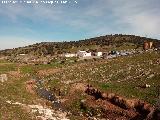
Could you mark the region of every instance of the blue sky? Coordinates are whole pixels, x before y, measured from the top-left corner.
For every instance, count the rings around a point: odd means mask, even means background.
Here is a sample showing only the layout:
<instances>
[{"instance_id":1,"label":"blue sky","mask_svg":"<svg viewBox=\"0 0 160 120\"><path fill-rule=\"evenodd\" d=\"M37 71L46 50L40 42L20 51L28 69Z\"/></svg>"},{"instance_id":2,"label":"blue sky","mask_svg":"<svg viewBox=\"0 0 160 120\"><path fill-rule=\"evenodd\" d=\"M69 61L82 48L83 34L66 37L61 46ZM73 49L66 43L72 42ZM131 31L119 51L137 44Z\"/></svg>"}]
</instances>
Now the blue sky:
<instances>
[{"instance_id":1,"label":"blue sky","mask_svg":"<svg viewBox=\"0 0 160 120\"><path fill-rule=\"evenodd\" d=\"M92 37L109 34L114 34L118 33L127 34L132 34L154 38L160 39L160 4L160 0L66 0L70 3L66 4L32 4L19 3L15 4L2 4L2 0L0 2L0 49L13 48L27 45L39 42L48 41L64 41L79 40ZM39 2L42 0L36 0ZM58 1L64 1L60 0Z\"/></svg>"}]
</instances>

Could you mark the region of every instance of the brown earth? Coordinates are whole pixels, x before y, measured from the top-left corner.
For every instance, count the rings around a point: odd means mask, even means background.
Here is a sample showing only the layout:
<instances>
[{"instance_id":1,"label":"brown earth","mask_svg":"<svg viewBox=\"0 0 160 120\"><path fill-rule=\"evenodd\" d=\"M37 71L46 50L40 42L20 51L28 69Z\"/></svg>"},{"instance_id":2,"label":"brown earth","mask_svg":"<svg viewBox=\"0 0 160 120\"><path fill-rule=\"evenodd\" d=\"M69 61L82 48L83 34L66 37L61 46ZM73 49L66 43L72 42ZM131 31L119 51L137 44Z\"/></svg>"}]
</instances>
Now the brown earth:
<instances>
[{"instance_id":1,"label":"brown earth","mask_svg":"<svg viewBox=\"0 0 160 120\"><path fill-rule=\"evenodd\" d=\"M34 94L35 94L34 88L36 87L36 82L33 80L29 80L31 81L28 81L25 83L26 89L29 93Z\"/></svg>"},{"instance_id":2,"label":"brown earth","mask_svg":"<svg viewBox=\"0 0 160 120\"><path fill-rule=\"evenodd\" d=\"M134 110L126 110L118 106L111 103L111 102L100 99L96 100L91 97L89 97L84 104L86 104L87 107L97 110L98 109L102 110L101 111L101 117L106 119L113 120L127 120L135 117L140 114L137 113L139 112L135 112Z\"/></svg>"},{"instance_id":3,"label":"brown earth","mask_svg":"<svg viewBox=\"0 0 160 120\"><path fill-rule=\"evenodd\" d=\"M70 94L72 95L73 94L77 91L85 92L86 88L86 84L82 83L73 83L75 84L71 85L69 93Z\"/></svg>"},{"instance_id":4,"label":"brown earth","mask_svg":"<svg viewBox=\"0 0 160 120\"><path fill-rule=\"evenodd\" d=\"M102 116L109 119L110 120L129 120L127 119L136 120L141 120L146 119L152 116L152 115L154 111L154 107L150 105L151 104L145 102L138 99L128 99L117 95L113 93L105 93L100 91L96 89L91 86L88 86L86 90L86 93L91 96L92 96L92 99L87 100L83 103L85 107L86 106L92 108L97 109L97 107L99 107L104 110Z\"/></svg>"},{"instance_id":5,"label":"brown earth","mask_svg":"<svg viewBox=\"0 0 160 120\"><path fill-rule=\"evenodd\" d=\"M11 71L7 72L7 73L14 78L18 78L22 77L22 73L21 75L19 71Z\"/></svg>"}]
</instances>

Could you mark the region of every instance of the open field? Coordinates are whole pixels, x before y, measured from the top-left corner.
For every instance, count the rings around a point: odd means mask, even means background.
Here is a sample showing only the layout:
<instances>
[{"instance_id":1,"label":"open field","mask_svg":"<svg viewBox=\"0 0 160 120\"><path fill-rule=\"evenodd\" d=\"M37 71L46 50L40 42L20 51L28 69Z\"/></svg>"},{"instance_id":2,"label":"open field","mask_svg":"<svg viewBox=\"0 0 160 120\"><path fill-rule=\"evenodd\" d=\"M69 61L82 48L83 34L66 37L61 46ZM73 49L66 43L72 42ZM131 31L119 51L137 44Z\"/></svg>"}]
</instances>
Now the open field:
<instances>
[{"instance_id":1,"label":"open field","mask_svg":"<svg viewBox=\"0 0 160 120\"><path fill-rule=\"evenodd\" d=\"M43 84L42 87L50 91L59 97L64 107L67 111L71 111L72 114L67 116L71 119L83 119L87 118L86 113L89 114L87 111L91 111L91 108L83 109L79 106L81 106L81 100L86 100L90 99L89 104L96 102L89 98L87 94L84 93L84 89L88 83L101 91L109 93L114 93L125 98L130 99L139 99L147 102L151 104L151 105L155 105L159 94L157 90L160 84L160 55L159 51L149 51L142 54L136 54L128 56L124 56L111 59L101 59L80 61L71 63L67 62L63 63L52 63L48 65L22 65L19 63L11 63L4 61L0 61L0 74L7 74L8 80L0 84L0 111L1 109L0 119L11 120L9 119L22 120L36 119L37 113L33 113L29 112L28 108L23 107L18 105L10 105L5 101L10 101L19 102L27 105L36 104L41 104L45 106L51 107L50 103L44 99L40 98L37 94L33 94L27 91L26 86L26 82L34 78L42 80ZM151 86L147 88L143 88L146 84ZM78 117L80 113L83 114L82 117ZM111 105L110 102L106 104ZM101 102L98 104L102 104Z\"/></svg>"},{"instance_id":2,"label":"open field","mask_svg":"<svg viewBox=\"0 0 160 120\"><path fill-rule=\"evenodd\" d=\"M133 55L134 56L121 57L110 60L87 61L86 63L76 64L65 69L60 72L58 72L53 75L49 76L50 81L58 80L63 83L67 83L72 82L70 83L83 82L88 82L103 90L106 90L113 91L119 94L123 95L127 97L137 97L141 99L147 100L148 102L153 103L155 102L156 94L157 94L155 90L156 86L160 84L159 82L160 76L160 65L159 67L160 61L160 57L159 53L155 52L146 52L148 53ZM151 87L146 89L139 87L144 85L147 84L151 85Z\"/></svg>"}]
</instances>

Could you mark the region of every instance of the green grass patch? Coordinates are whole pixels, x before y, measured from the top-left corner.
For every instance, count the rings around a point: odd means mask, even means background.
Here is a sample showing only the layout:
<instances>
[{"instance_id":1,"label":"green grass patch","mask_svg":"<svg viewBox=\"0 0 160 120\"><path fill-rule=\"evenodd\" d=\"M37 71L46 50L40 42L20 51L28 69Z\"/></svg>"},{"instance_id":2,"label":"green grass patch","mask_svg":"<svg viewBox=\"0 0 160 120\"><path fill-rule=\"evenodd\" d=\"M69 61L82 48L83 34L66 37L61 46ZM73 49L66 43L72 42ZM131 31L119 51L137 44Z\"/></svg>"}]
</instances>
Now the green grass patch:
<instances>
[{"instance_id":1,"label":"green grass patch","mask_svg":"<svg viewBox=\"0 0 160 120\"><path fill-rule=\"evenodd\" d=\"M1 65L0 63L0 73L3 73L11 71L16 71L17 69L17 68L16 64L9 64Z\"/></svg>"}]
</instances>

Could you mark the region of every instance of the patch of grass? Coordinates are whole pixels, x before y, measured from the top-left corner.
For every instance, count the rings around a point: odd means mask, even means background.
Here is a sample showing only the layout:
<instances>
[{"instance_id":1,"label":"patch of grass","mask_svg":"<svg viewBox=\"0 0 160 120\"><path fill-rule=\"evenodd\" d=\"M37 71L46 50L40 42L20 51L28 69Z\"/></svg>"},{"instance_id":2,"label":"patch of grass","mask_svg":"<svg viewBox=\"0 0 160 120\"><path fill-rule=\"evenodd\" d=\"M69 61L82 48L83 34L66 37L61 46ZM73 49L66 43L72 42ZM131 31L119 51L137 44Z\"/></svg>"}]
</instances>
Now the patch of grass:
<instances>
[{"instance_id":1,"label":"patch of grass","mask_svg":"<svg viewBox=\"0 0 160 120\"><path fill-rule=\"evenodd\" d=\"M11 71L16 71L17 69L17 68L16 64L5 64L5 65L0 63L0 73L5 73Z\"/></svg>"},{"instance_id":2,"label":"patch of grass","mask_svg":"<svg viewBox=\"0 0 160 120\"><path fill-rule=\"evenodd\" d=\"M108 83L99 83L98 85L100 89L104 90L108 90L116 87L114 84Z\"/></svg>"},{"instance_id":3,"label":"patch of grass","mask_svg":"<svg viewBox=\"0 0 160 120\"><path fill-rule=\"evenodd\" d=\"M29 65L21 67L21 72L24 73L35 74L35 70L34 70L33 66L27 66Z\"/></svg>"},{"instance_id":4,"label":"patch of grass","mask_svg":"<svg viewBox=\"0 0 160 120\"><path fill-rule=\"evenodd\" d=\"M19 79L12 79L8 80L11 82L0 85L0 89L1 97L5 98L7 100L12 100L22 102L28 103L31 102L31 104L33 99L34 101L35 96L26 91L25 81L27 80L26 78L23 78Z\"/></svg>"},{"instance_id":5,"label":"patch of grass","mask_svg":"<svg viewBox=\"0 0 160 120\"><path fill-rule=\"evenodd\" d=\"M56 62L52 62L51 64L46 64L32 65L28 65L21 67L22 74L23 73L28 73L34 75L32 74L36 74L36 72L38 72L40 70L45 70L53 68L62 68L64 65L61 64Z\"/></svg>"},{"instance_id":6,"label":"patch of grass","mask_svg":"<svg viewBox=\"0 0 160 120\"><path fill-rule=\"evenodd\" d=\"M7 63L9 62L3 59L1 61L0 59L0 64L3 63Z\"/></svg>"},{"instance_id":7,"label":"patch of grass","mask_svg":"<svg viewBox=\"0 0 160 120\"><path fill-rule=\"evenodd\" d=\"M26 89L25 82L29 79L25 78L9 78L8 81L2 84L0 84L0 115L0 119L3 120L5 119L10 120L32 120L33 118L33 117L26 109L19 105L13 105L6 102L7 101L18 102L24 104L33 104L33 101L36 100L36 95L30 94Z\"/></svg>"},{"instance_id":8,"label":"patch of grass","mask_svg":"<svg viewBox=\"0 0 160 120\"><path fill-rule=\"evenodd\" d=\"M7 103L3 102L5 101L0 100L0 112L1 110L0 115L0 119L3 120L32 120L32 115L26 112L25 109L24 109L20 106L15 105L11 105Z\"/></svg>"}]
</instances>

